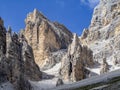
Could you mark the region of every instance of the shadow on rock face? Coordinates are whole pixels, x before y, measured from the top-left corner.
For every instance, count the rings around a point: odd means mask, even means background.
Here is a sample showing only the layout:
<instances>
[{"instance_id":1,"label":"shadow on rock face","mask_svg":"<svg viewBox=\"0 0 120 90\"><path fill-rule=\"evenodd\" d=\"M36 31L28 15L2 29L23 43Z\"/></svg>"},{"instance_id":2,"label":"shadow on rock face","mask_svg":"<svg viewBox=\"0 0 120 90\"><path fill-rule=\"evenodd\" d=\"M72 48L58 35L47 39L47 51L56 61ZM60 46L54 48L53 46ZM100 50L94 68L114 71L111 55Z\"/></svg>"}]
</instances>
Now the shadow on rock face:
<instances>
[{"instance_id":1,"label":"shadow on rock face","mask_svg":"<svg viewBox=\"0 0 120 90\"><path fill-rule=\"evenodd\" d=\"M44 72L42 72L42 78L43 80L46 79L44 80L48 79L52 79L56 76L52 75L50 75Z\"/></svg>"}]
</instances>

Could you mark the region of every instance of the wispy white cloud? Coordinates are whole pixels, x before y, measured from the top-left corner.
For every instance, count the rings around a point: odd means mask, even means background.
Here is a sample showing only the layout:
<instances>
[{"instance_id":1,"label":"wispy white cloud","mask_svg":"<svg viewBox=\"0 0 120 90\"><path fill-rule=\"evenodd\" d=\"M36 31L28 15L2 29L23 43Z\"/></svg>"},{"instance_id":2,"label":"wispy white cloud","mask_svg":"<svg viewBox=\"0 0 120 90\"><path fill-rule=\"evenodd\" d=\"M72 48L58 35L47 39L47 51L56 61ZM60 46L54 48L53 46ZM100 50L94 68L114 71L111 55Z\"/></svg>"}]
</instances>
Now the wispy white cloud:
<instances>
[{"instance_id":1,"label":"wispy white cloud","mask_svg":"<svg viewBox=\"0 0 120 90\"><path fill-rule=\"evenodd\" d=\"M61 7L65 7L65 3L64 0L56 0L56 4L60 5Z\"/></svg>"},{"instance_id":2,"label":"wispy white cloud","mask_svg":"<svg viewBox=\"0 0 120 90\"><path fill-rule=\"evenodd\" d=\"M98 4L100 0L80 0L80 3L88 6L91 8L93 8Z\"/></svg>"}]
</instances>

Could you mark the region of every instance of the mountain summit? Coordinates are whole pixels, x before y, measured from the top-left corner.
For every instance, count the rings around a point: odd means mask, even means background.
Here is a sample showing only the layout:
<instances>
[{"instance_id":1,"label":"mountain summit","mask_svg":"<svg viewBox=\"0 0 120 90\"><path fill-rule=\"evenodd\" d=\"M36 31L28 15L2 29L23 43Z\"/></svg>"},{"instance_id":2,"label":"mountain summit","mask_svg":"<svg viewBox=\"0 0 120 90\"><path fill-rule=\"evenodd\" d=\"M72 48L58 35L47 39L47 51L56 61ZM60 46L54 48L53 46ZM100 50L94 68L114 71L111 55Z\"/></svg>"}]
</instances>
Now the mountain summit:
<instances>
[{"instance_id":1,"label":"mountain summit","mask_svg":"<svg viewBox=\"0 0 120 90\"><path fill-rule=\"evenodd\" d=\"M72 33L64 26L56 22L55 23L50 21L51 20L49 20L37 10L35 9L32 13L28 14L28 15L25 21L26 23L25 31L24 32L24 36L25 36L27 40L29 45L32 47L34 56L35 57L35 61L38 65L39 67L44 68L44 67L47 63L54 62L49 59L52 58L51 55L52 52L56 52L61 49L67 49L68 45L71 43L72 37ZM54 58L53 59L54 61Z\"/></svg>"},{"instance_id":2,"label":"mountain summit","mask_svg":"<svg viewBox=\"0 0 120 90\"><path fill-rule=\"evenodd\" d=\"M24 30L22 30L17 34L11 30L11 26L7 30L4 26L4 21L0 17L0 90L94 90L102 90L100 89L107 90L118 90L120 81L120 70L115 70L120 68L120 28L120 0L100 0L99 5L95 7L93 15L90 26L88 28L84 29L82 35L79 37L71 32L63 25L57 22L53 22L48 19L40 12L36 9L32 12L28 14L25 20L26 25Z\"/></svg>"},{"instance_id":3,"label":"mountain summit","mask_svg":"<svg viewBox=\"0 0 120 90\"><path fill-rule=\"evenodd\" d=\"M82 36L81 37L81 42L86 45L87 45L93 50L94 54L94 59L99 62L101 62L104 57L107 59L108 63L112 66L111 69L114 68L114 64L110 63L111 62L116 62L114 61L119 62L116 64L119 64L120 48L120 39L119 41L120 33L120 1L118 0L101 0L99 5L94 9L93 17L92 18L91 23L88 29L85 29Z\"/></svg>"}]
</instances>

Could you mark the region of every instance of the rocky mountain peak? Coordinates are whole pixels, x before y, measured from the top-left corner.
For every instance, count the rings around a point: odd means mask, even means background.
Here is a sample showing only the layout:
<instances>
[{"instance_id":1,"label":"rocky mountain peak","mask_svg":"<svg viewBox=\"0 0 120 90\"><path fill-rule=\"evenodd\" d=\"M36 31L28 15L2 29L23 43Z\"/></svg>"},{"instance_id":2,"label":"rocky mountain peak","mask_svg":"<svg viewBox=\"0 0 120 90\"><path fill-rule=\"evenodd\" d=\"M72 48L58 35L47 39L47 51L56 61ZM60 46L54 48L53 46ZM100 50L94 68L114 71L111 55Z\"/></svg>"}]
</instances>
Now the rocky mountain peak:
<instances>
[{"instance_id":1,"label":"rocky mountain peak","mask_svg":"<svg viewBox=\"0 0 120 90\"><path fill-rule=\"evenodd\" d=\"M0 18L0 25L3 26L4 24L4 23L1 17Z\"/></svg>"},{"instance_id":2,"label":"rocky mountain peak","mask_svg":"<svg viewBox=\"0 0 120 90\"><path fill-rule=\"evenodd\" d=\"M34 9L34 11L28 14L26 19L25 20L26 25L28 23L38 23L38 25L40 21L44 20L48 20L43 14L36 9Z\"/></svg>"},{"instance_id":3,"label":"rocky mountain peak","mask_svg":"<svg viewBox=\"0 0 120 90\"><path fill-rule=\"evenodd\" d=\"M78 47L81 48L81 45L78 37L76 33L73 34L73 39L71 44L68 49L68 50L71 54L71 55L75 53L76 52Z\"/></svg>"},{"instance_id":4,"label":"rocky mountain peak","mask_svg":"<svg viewBox=\"0 0 120 90\"><path fill-rule=\"evenodd\" d=\"M44 19L48 19L42 14L44 13L40 12L36 9L35 8L33 12L34 16L43 18Z\"/></svg>"},{"instance_id":5,"label":"rocky mountain peak","mask_svg":"<svg viewBox=\"0 0 120 90\"><path fill-rule=\"evenodd\" d=\"M67 49L67 47L71 42L72 34L66 27L61 24L57 23L54 23L50 21L46 18L40 13L35 9L33 12L34 13L31 13L27 16L26 21L26 27L24 33L24 35L27 40L29 45L32 47L36 63L41 67L42 65L43 67L45 62L46 64L46 59L47 61L49 57L51 52L56 52L58 50L63 49Z\"/></svg>"},{"instance_id":6,"label":"rocky mountain peak","mask_svg":"<svg viewBox=\"0 0 120 90\"><path fill-rule=\"evenodd\" d=\"M73 41L72 42L73 46L77 46L80 42L79 43L79 39L76 33L74 33L73 37Z\"/></svg>"},{"instance_id":7,"label":"rocky mountain peak","mask_svg":"<svg viewBox=\"0 0 120 90\"><path fill-rule=\"evenodd\" d=\"M120 22L119 24L120 18L119 19L120 15L120 1L118 0L101 0L98 6L96 6L94 10L93 15L90 26L89 26L87 34L86 32L82 32L84 33L82 34L87 36L86 42L90 44L90 42L93 42L98 40L101 41L99 40L104 40L109 39L119 34L120 34L119 28ZM82 38L86 39L82 36L81 38Z\"/></svg>"},{"instance_id":8,"label":"rocky mountain peak","mask_svg":"<svg viewBox=\"0 0 120 90\"><path fill-rule=\"evenodd\" d=\"M10 26L8 26L8 31L7 32L11 34L12 32L12 30Z\"/></svg>"},{"instance_id":9,"label":"rocky mountain peak","mask_svg":"<svg viewBox=\"0 0 120 90\"><path fill-rule=\"evenodd\" d=\"M120 0L100 0L99 4L94 10L93 16L89 28L84 29L82 36L78 38L77 34L72 34L64 25L57 22L53 22L48 19L40 12L36 9L32 12L28 14L25 20L26 26L24 30L21 30L19 34L13 33L11 28L9 27L7 31L5 29L3 20L0 17L0 84L4 82L10 82L14 86L16 90L31 90L35 88L44 89L44 82L47 89L48 90L47 84L50 85L52 81L52 84L54 84L55 81L57 86L67 83L65 81L71 82L75 82L91 76L99 74L106 73L113 70L115 66L120 65L120 9ZM60 78L56 82L54 79ZM51 84L50 88L55 86Z\"/></svg>"},{"instance_id":10,"label":"rocky mountain peak","mask_svg":"<svg viewBox=\"0 0 120 90\"><path fill-rule=\"evenodd\" d=\"M3 82L9 82L14 86L15 90L28 90L29 87L29 90L31 89L30 86L30 82L29 84L28 80L40 80L41 78L41 73L39 69L34 60L33 52L31 48L28 44L29 43L25 42L25 39L26 38L22 37L23 40L24 38L24 40L20 41L21 39L22 38L18 36L19 35L14 32L13 34L12 31L11 27L8 27L8 31L7 32L5 28L3 28L5 27L0 25L0 41L1 39L0 46L0 85Z\"/></svg>"},{"instance_id":11,"label":"rocky mountain peak","mask_svg":"<svg viewBox=\"0 0 120 90\"><path fill-rule=\"evenodd\" d=\"M100 1L99 5L95 7L92 18L91 23L88 29L84 30L84 31L80 39L81 42L89 47L93 52L94 60L100 63L103 59L103 57L106 58L106 62L109 63L110 63L110 61L114 62L114 56L115 58L116 56L115 61L116 64L116 61L118 66L120 51L120 39L119 41L120 35L120 0L100 0ZM111 69L114 68L114 63L110 66L112 66ZM108 64L107 66L109 66Z\"/></svg>"},{"instance_id":12,"label":"rocky mountain peak","mask_svg":"<svg viewBox=\"0 0 120 90\"><path fill-rule=\"evenodd\" d=\"M36 9L34 9L33 14L33 16L37 18L38 17L42 17L40 18L48 19L41 13L43 12L40 12Z\"/></svg>"},{"instance_id":13,"label":"rocky mountain peak","mask_svg":"<svg viewBox=\"0 0 120 90\"><path fill-rule=\"evenodd\" d=\"M74 34L73 37L72 43L68 46L68 50L66 54L62 59L62 67L61 65L60 75L62 76L63 80L78 81L86 77L85 74L86 76L85 66L88 66L89 67L93 65L94 64L93 61L93 52L89 49L87 48L89 47L83 46L81 45L79 40L77 34Z\"/></svg>"},{"instance_id":14,"label":"rocky mountain peak","mask_svg":"<svg viewBox=\"0 0 120 90\"><path fill-rule=\"evenodd\" d=\"M115 20L119 17L119 13L120 7L119 8L120 1L116 0L101 0L99 5L94 9L93 17L91 21L90 30L94 30L94 31L101 28L111 24L115 22Z\"/></svg>"}]
</instances>

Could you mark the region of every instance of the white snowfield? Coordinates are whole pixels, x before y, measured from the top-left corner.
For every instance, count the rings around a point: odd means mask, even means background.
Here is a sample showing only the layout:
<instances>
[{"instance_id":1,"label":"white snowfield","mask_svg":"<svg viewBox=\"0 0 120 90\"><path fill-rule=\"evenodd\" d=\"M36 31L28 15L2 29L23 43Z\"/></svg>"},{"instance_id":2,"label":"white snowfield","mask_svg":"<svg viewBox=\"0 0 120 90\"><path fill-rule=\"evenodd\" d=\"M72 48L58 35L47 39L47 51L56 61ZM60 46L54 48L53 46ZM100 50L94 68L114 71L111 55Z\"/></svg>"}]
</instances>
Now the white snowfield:
<instances>
[{"instance_id":1,"label":"white snowfield","mask_svg":"<svg viewBox=\"0 0 120 90\"><path fill-rule=\"evenodd\" d=\"M0 85L0 90L14 90L13 85L8 82L4 83Z\"/></svg>"},{"instance_id":2,"label":"white snowfield","mask_svg":"<svg viewBox=\"0 0 120 90\"><path fill-rule=\"evenodd\" d=\"M56 64L53 68L52 68L48 70L44 71L47 73L51 75L55 75L55 78L51 79L43 80L38 82L32 81L30 81L31 84L33 88L33 90L66 90L78 88L82 86L84 86L97 83L105 81L110 79L116 77L120 76L120 69L107 73L100 75L93 76L89 78L82 80L81 81L68 84L65 84L61 86L57 87L56 88L56 83L58 79L58 71L61 65L61 63ZM14 90L13 86L8 82L6 83L4 83L0 85L0 90ZM95 72L99 70L93 70Z\"/></svg>"},{"instance_id":3,"label":"white snowfield","mask_svg":"<svg viewBox=\"0 0 120 90\"><path fill-rule=\"evenodd\" d=\"M44 80L37 82L30 81L31 84L33 88L33 90L48 90L52 88L56 87L57 78L53 78L55 79Z\"/></svg>"},{"instance_id":4,"label":"white snowfield","mask_svg":"<svg viewBox=\"0 0 120 90\"><path fill-rule=\"evenodd\" d=\"M93 75L89 78L82 80L78 82L72 83L71 82L69 83L63 82L66 83L62 86L56 87L56 83L58 79L59 75L58 77L58 72L61 66L61 63L56 64L53 68L52 68L48 70L44 71L46 73L50 75L54 75L55 77L52 79L43 80L38 82L32 81L30 81L31 85L33 86L34 90L60 90L73 89L79 87L88 85L100 82L105 81L114 77L120 76L120 67L115 66L117 67L113 70L115 70L115 71L110 70L110 72L108 73L104 73L106 74L99 75L100 73L99 74L100 70L100 66L96 65L92 68L86 68L89 70L93 73L95 73L95 76L94 74L90 74ZM115 69L119 69L117 70L116 71Z\"/></svg>"},{"instance_id":5,"label":"white snowfield","mask_svg":"<svg viewBox=\"0 0 120 90\"><path fill-rule=\"evenodd\" d=\"M61 66L61 63L56 64L53 68L52 68L48 70L44 71L46 73L50 75L54 75L55 77L53 79L49 79L36 82L34 81L30 81L31 84L34 89L35 90L48 90L52 88L55 88L56 87L56 83L58 79L59 75L58 77L58 72Z\"/></svg>"},{"instance_id":6,"label":"white snowfield","mask_svg":"<svg viewBox=\"0 0 120 90\"><path fill-rule=\"evenodd\" d=\"M66 85L64 85L54 88L48 90L66 90L78 88L82 86L90 85L93 84L105 81L113 78L116 77L120 76L120 69L118 70L117 70L104 74L98 76L94 76L90 78L82 80L78 82L73 83Z\"/></svg>"},{"instance_id":7,"label":"white snowfield","mask_svg":"<svg viewBox=\"0 0 120 90\"><path fill-rule=\"evenodd\" d=\"M44 72L49 74L52 75L58 76L58 72L61 66L61 62L59 63L58 63L52 68L44 71Z\"/></svg>"}]
</instances>

